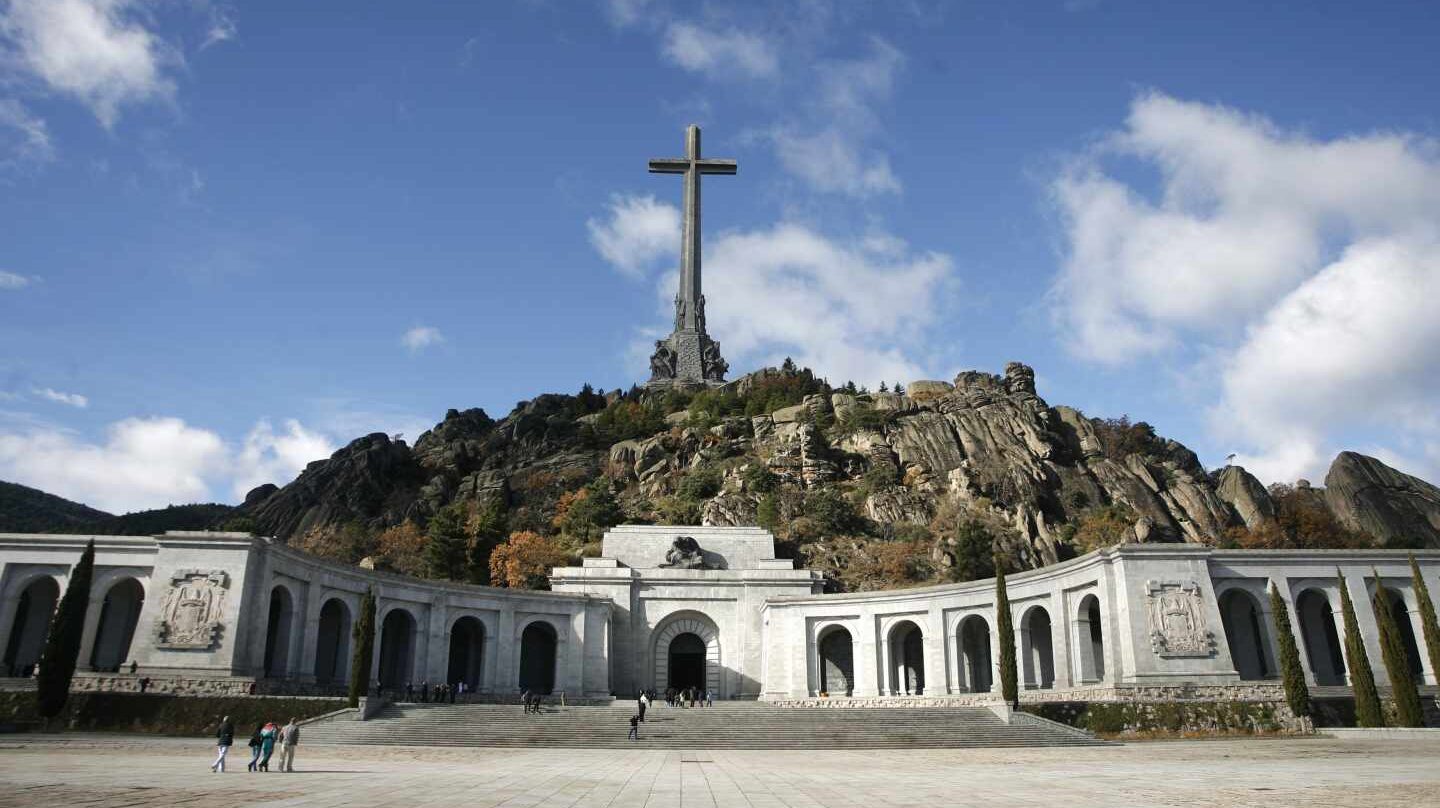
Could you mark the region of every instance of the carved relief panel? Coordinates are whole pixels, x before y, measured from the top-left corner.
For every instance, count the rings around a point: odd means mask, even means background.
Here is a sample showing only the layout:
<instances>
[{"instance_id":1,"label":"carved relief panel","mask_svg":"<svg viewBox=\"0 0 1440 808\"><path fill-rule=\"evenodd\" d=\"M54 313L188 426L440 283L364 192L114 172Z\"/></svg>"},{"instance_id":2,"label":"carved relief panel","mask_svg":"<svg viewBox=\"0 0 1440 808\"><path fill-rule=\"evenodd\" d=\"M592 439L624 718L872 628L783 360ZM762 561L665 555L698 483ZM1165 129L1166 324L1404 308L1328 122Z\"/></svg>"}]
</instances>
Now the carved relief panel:
<instances>
[{"instance_id":1,"label":"carved relief panel","mask_svg":"<svg viewBox=\"0 0 1440 808\"><path fill-rule=\"evenodd\" d=\"M228 585L228 576L225 572L194 569L181 569L172 574L170 589L162 606L157 630L157 647L164 649L209 650L214 644L224 618L224 606Z\"/></svg>"},{"instance_id":2,"label":"carved relief panel","mask_svg":"<svg viewBox=\"0 0 1440 808\"><path fill-rule=\"evenodd\" d=\"M1146 585L1149 631L1153 651L1162 658L1186 657L1209 657L1215 646L1214 634L1208 630L1198 584L1193 581L1148 581Z\"/></svg>"}]
</instances>

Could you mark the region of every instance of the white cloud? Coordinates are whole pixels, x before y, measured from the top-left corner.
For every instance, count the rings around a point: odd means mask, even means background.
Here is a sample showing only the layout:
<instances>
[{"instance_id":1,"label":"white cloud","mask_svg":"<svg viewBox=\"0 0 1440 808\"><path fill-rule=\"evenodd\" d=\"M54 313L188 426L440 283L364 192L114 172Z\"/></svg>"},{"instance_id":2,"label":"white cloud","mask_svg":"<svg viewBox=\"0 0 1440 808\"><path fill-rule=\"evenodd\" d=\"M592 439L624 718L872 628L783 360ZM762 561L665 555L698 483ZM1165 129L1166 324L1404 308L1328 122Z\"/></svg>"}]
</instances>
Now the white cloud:
<instances>
[{"instance_id":1,"label":"white cloud","mask_svg":"<svg viewBox=\"0 0 1440 808\"><path fill-rule=\"evenodd\" d=\"M874 233L851 242L835 240L800 224L782 223L768 229L723 233L709 242L704 259L707 298L725 301L707 310L709 332L722 342L723 352L738 372L788 356L835 381L853 380L874 385L880 381L911 380L927 375L916 356L926 353L929 330L937 324L947 286L954 281L950 258L936 253L912 253L903 241L887 233ZM676 282L673 269L656 277L656 293L662 309L668 313ZM607 256L620 272L634 273ZM669 233L671 246L678 237L678 226ZM624 205L612 205L612 219Z\"/></svg>"},{"instance_id":2,"label":"white cloud","mask_svg":"<svg viewBox=\"0 0 1440 808\"><path fill-rule=\"evenodd\" d=\"M57 391L51 388L36 388L32 390L34 394L50 401L82 409L88 407L89 400L85 395Z\"/></svg>"},{"instance_id":3,"label":"white cloud","mask_svg":"<svg viewBox=\"0 0 1440 808\"><path fill-rule=\"evenodd\" d=\"M6 271L0 270L0 290L17 290L25 288L30 285L32 281L29 277Z\"/></svg>"},{"instance_id":4,"label":"white cloud","mask_svg":"<svg viewBox=\"0 0 1440 808\"><path fill-rule=\"evenodd\" d=\"M177 53L145 26L148 11L139 0L11 0L0 18L0 31L22 68L53 91L75 97L87 105L106 128L113 126L123 105L170 98L176 88L166 69L181 60Z\"/></svg>"},{"instance_id":5,"label":"white cloud","mask_svg":"<svg viewBox=\"0 0 1440 808\"><path fill-rule=\"evenodd\" d=\"M214 432L191 427L178 418L129 418L111 425L102 444L83 443L68 432L52 429L16 434L0 434L0 478L31 486L114 513L206 500L211 492L205 478L223 467L226 452L223 442Z\"/></svg>"},{"instance_id":6,"label":"white cloud","mask_svg":"<svg viewBox=\"0 0 1440 808\"><path fill-rule=\"evenodd\" d=\"M636 196L612 195L607 220L592 218L586 222L591 243L605 259L626 275L639 278L661 258L678 256L680 242L681 223L679 211L673 206L659 202L652 195Z\"/></svg>"},{"instance_id":7,"label":"white cloud","mask_svg":"<svg viewBox=\"0 0 1440 808\"><path fill-rule=\"evenodd\" d=\"M247 435L243 444L233 460L231 491L235 500L240 501L252 489L260 484L273 483L282 486L295 478L309 462L330 457L337 447L325 436L306 429L297 420L289 419L284 422L284 431L277 434L270 421L262 419Z\"/></svg>"},{"instance_id":8,"label":"white cloud","mask_svg":"<svg viewBox=\"0 0 1440 808\"><path fill-rule=\"evenodd\" d=\"M331 441L290 419L284 422L284 430L277 433L268 421L258 422L239 447L230 446L216 433L173 417L127 418L109 426L102 441L86 442L70 431L26 418L0 434L0 479L16 482L111 512L119 513L201 501L239 501L250 488L265 482L288 483L310 462L333 453Z\"/></svg>"},{"instance_id":9,"label":"white cloud","mask_svg":"<svg viewBox=\"0 0 1440 808\"><path fill-rule=\"evenodd\" d=\"M217 6L210 9L209 27L199 49L203 51L214 45L232 40L237 36L238 30L231 9Z\"/></svg>"},{"instance_id":10,"label":"white cloud","mask_svg":"<svg viewBox=\"0 0 1440 808\"><path fill-rule=\"evenodd\" d=\"M841 193L859 198L880 193L895 193L901 191L901 184L892 172L888 158L884 153L874 150L861 151L861 146L855 138L845 135L834 128L812 134L805 134L791 130L777 130L772 137L782 167L820 191Z\"/></svg>"},{"instance_id":11,"label":"white cloud","mask_svg":"<svg viewBox=\"0 0 1440 808\"><path fill-rule=\"evenodd\" d=\"M605 10L612 23L619 27L624 27L636 24L644 18L650 7L654 4L654 0L605 0Z\"/></svg>"},{"instance_id":12,"label":"white cloud","mask_svg":"<svg viewBox=\"0 0 1440 808\"><path fill-rule=\"evenodd\" d=\"M53 159L55 154L46 121L32 115L18 102L11 99L0 99L0 168L17 168L47 162ZM0 288L4 288L2 281Z\"/></svg>"},{"instance_id":13,"label":"white cloud","mask_svg":"<svg viewBox=\"0 0 1440 808\"><path fill-rule=\"evenodd\" d=\"M1324 140L1284 131L1265 118L1149 93L1136 98L1125 126L1063 172L1052 187L1068 240L1063 265L1049 296L1065 346L1083 358L1119 364L1186 346L1213 358L1194 370L1213 375L1219 399L1210 412L1213 433L1238 448L1241 462L1269 481L1322 476L1331 455L1359 433L1410 446L1436 444L1440 428L1432 403L1440 388L1440 323L1430 304L1440 292L1440 155L1434 142L1400 134L1377 133ZM1111 166L1114 160L1134 163L1159 175L1153 195Z\"/></svg>"},{"instance_id":14,"label":"white cloud","mask_svg":"<svg viewBox=\"0 0 1440 808\"><path fill-rule=\"evenodd\" d=\"M752 78L769 78L777 73L779 64L775 44L761 35L742 31L733 28L723 31L710 30L687 22L673 22L667 26L664 38L663 53L667 59L686 70L714 75L738 74Z\"/></svg>"},{"instance_id":15,"label":"white cloud","mask_svg":"<svg viewBox=\"0 0 1440 808\"><path fill-rule=\"evenodd\" d=\"M438 328L430 326L421 326L417 325L404 333L401 338L401 344L414 354L429 347L443 343L445 340L443 335Z\"/></svg>"}]
</instances>

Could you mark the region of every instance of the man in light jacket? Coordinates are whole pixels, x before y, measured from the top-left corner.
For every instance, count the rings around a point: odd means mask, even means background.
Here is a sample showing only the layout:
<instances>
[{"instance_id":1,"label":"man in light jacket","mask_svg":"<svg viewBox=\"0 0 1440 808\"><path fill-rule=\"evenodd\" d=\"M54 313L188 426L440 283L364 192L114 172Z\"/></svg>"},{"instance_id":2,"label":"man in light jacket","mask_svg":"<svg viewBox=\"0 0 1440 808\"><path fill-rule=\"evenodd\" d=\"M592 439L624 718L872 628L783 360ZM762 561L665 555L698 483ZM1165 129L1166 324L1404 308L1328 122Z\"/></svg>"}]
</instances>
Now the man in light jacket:
<instances>
[{"instance_id":1,"label":"man in light jacket","mask_svg":"<svg viewBox=\"0 0 1440 808\"><path fill-rule=\"evenodd\" d=\"M295 750L298 745L300 737L300 730L293 716L281 732L281 753L279 770L283 772L293 772L293 765Z\"/></svg>"}]
</instances>

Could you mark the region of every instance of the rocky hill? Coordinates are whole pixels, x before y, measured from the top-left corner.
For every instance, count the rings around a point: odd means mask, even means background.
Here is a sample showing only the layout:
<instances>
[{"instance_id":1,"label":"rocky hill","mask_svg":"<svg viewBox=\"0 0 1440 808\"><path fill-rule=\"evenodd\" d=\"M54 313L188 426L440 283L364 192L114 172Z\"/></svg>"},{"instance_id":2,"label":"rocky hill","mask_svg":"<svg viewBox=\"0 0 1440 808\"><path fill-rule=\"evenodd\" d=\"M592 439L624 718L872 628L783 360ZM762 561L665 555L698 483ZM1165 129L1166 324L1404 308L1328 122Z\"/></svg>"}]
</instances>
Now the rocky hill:
<instances>
[{"instance_id":1,"label":"rocky hill","mask_svg":"<svg viewBox=\"0 0 1440 808\"><path fill-rule=\"evenodd\" d=\"M237 512L259 530L331 555L356 556L374 551L374 535L409 522L422 534L431 518L447 509L502 511L510 529L551 535L575 553L594 552L598 532L616 519L643 522L765 525L782 539L782 550L831 575L839 587L864 588L989 575L992 549L1012 568L1035 567L1118 541L1181 541L1250 546L1440 546L1440 489L1350 451L1337 456L1322 491L1304 483L1266 488L1239 466L1208 472L1188 448L1128 419L1095 419L1038 397L1031 368L1012 362L1002 376L967 370L950 382L915 382L904 392L836 388L793 366L753 373L714 391L547 394L521 404L498 422L479 409L454 411L410 447L381 433L359 438L282 487L264 486L252 492ZM603 520L567 518L567 510L588 496L614 498L613 517ZM351 537L340 544L321 540L340 531Z\"/></svg>"}]
</instances>

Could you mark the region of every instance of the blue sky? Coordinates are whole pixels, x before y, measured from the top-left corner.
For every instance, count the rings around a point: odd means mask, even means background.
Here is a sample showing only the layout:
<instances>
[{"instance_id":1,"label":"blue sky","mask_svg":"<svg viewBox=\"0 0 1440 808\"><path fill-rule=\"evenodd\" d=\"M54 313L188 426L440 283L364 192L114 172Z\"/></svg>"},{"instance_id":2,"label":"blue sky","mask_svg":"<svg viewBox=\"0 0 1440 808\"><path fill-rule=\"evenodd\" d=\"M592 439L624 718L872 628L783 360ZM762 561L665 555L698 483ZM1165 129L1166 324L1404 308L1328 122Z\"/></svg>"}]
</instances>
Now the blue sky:
<instances>
[{"instance_id":1,"label":"blue sky","mask_svg":"<svg viewBox=\"0 0 1440 808\"><path fill-rule=\"evenodd\" d=\"M1434 10L1421 3L826 2L674 3L652 0L584 2L224 3L201 0L0 0L0 476L116 511L194 500L236 501L251 484L288 481L305 463L370 430L417 436L451 407L482 406L497 417L536 393L643 381L649 342L666 329L677 249L678 178L646 174L646 159L682 153L684 124L701 123L708 155L738 159L739 175L705 181L706 284L711 327L736 373L791 355L838 382L942 378L1019 359L1033 365L1049 402L1147 420L1218 466L1230 452L1267 480L1319 479L1336 450L1359 448L1428 478L1440 477L1440 319L1432 315L1440 281L1440 167L1433 45L1440 30Z\"/></svg>"}]
</instances>

